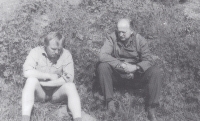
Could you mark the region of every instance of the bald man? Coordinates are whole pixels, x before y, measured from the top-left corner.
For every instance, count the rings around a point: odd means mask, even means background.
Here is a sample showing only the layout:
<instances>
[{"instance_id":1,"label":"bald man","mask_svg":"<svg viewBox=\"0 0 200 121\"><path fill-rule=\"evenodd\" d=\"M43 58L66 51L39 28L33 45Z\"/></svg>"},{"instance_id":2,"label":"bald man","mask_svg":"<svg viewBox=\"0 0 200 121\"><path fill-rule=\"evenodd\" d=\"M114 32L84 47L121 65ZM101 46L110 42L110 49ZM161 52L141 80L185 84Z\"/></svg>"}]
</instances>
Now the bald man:
<instances>
[{"instance_id":1,"label":"bald man","mask_svg":"<svg viewBox=\"0 0 200 121\"><path fill-rule=\"evenodd\" d=\"M149 121L156 121L155 112L155 107L157 107L159 103L159 98L161 90L161 86L162 76L160 69L152 63L150 51L147 43L144 37L134 32L132 22L128 19L120 19L117 24L117 30L113 33L107 37L107 39L101 49L99 57L100 62L97 67L97 72L100 84L105 100L106 108L112 111L116 110L115 109L115 103L113 99L113 86L114 82L130 83L132 86L137 85L146 88L145 108L148 114Z\"/></svg>"}]
</instances>

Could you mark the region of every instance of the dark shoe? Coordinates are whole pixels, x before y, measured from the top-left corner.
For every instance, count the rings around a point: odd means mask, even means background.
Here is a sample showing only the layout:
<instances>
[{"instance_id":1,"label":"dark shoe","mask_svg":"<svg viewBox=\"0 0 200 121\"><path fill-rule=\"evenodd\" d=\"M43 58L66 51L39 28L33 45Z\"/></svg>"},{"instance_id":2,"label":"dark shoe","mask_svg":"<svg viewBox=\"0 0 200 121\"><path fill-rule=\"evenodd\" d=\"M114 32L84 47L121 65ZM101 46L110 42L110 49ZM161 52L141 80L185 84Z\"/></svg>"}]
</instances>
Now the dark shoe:
<instances>
[{"instance_id":1,"label":"dark shoe","mask_svg":"<svg viewBox=\"0 0 200 121\"><path fill-rule=\"evenodd\" d=\"M157 121L155 114L155 108L148 108L147 111L148 114L147 117L150 121Z\"/></svg>"},{"instance_id":2,"label":"dark shoe","mask_svg":"<svg viewBox=\"0 0 200 121\"><path fill-rule=\"evenodd\" d=\"M115 103L112 99L111 101L107 102L107 109L110 111L115 112L116 110Z\"/></svg>"}]
</instances>

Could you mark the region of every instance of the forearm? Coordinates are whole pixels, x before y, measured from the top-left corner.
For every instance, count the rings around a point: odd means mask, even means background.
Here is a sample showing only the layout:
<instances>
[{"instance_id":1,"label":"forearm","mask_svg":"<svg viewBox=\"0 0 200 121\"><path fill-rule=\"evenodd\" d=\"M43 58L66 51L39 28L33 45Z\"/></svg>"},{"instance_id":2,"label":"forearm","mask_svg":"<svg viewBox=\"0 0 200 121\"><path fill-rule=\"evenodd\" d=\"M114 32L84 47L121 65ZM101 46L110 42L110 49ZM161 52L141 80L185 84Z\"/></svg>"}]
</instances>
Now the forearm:
<instances>
[{"instance_id":1,"label":"forearm","mask_svg":"<svg viewBox=\"0 0 200 121\"><path fill-rule=\"evenodd\" d=\"M108 36L107 35L107 39L102 47L100 52L99 55L99 61L103 63L107 63L110 64L113 68L117 68L115 67L121 63L121 61L117 58L112 56L112 54L114 51L114 45L112 37Z\"/></svg>"},{"instance_id":2,"label":"forearm","mask_svg":"<svg viewBox=\"0 0 200 121\"><path fill-rule=\"evenodd\" d=\"M24 71L24 77L28 78L33 77L38 79L42 79L45 80L50 78L50 74L48 73L46 73L33 69L31 70Z\"/></svg>"},{"instance_id":3,"label":"forearm","mask_svg":"<svg viewBox=\"0 0 200 121\"><path fill-rule=\"evenodd\" d=\"M116 58L111 56L111 55L105 53L101 53L103 54L100 54L99 59L100 62L104 63L105 62L109 64L114 68L116 68L118 64L119 66L121 63L121 61Z\"/></svg>"},{"instance_id":4,"label":"forearm","mask_svg":"<svg viewBox=\"0 0 200 121\"><path fill-rule=\"evenodd\" d=\"M67 82L61 77L59 79L55 80L53 80L45 82L40 82L42 86L53 87L60 86L64 84L65 83Z\"/></svg>"},{"instance_id":5,"label":"forearm","mask_svg":"<svg viewBox=\"0 0 200 121\"><path fill-rule=\"evenodd\" d=\"M141 69L141 67L137 65L124 62L124 63L121 64L121 68L124 69L125 72L128 73L134 73L136 71L140 71Z\"/></svg>"}]
</instances>

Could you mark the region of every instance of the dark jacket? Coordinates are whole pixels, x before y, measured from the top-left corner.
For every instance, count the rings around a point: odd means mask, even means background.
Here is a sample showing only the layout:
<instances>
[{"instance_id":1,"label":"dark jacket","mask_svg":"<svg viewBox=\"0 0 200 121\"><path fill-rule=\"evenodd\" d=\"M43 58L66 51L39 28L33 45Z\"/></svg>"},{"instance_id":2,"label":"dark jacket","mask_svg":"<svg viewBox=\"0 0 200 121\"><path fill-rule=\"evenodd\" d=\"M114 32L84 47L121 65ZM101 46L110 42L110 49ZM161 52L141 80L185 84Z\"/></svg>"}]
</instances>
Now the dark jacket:
<instances>
[{"instance_id":1,"label":"dark jacket","mask_svg":"<svg viewBox=\"0 0 200 121\"><path fill-rule=\"evenodd\" d=\"M113 68L116 68L117 66L118 65L125 61L130 63L135 64L141 67L142 70L145 71L151 66L153 65L151 56L147 41L146 40L146 39L139 34L132 35L129 39L131 39L130 40L127 46L121 43L117 36L117 33L115 32L108 36L107 35L107 39L101 49L99 57L100 62L106 62L110 64Z\"/></svg>"}]
</instances>

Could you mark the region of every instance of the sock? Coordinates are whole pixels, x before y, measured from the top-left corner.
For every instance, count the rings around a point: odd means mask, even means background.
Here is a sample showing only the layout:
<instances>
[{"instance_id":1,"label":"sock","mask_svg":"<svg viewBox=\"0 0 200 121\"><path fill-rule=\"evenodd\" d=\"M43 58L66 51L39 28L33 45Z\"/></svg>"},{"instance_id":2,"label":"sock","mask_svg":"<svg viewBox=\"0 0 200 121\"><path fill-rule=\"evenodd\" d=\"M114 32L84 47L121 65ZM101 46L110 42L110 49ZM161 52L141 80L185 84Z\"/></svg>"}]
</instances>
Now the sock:
<instances>
[{"instance_id":1,"label":"sock","mask_svg":"<svg viewBox=\"0 0 200 121\"><path fill-rule=\"evenodd\" d=\"M72 121L82 121L82 119L80 118L76 118Z\"/></svg>"},{"instance_id":2,"label":"sock","mask_svg":"<svg viewBox=\"0 0 200 121\"><path fill-rule=\"evenodd\" d=\"M22 115L22 121L30 121L30 116L26 115Z\"/></svg>"}]
</instances>

